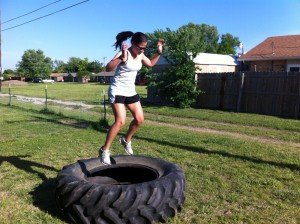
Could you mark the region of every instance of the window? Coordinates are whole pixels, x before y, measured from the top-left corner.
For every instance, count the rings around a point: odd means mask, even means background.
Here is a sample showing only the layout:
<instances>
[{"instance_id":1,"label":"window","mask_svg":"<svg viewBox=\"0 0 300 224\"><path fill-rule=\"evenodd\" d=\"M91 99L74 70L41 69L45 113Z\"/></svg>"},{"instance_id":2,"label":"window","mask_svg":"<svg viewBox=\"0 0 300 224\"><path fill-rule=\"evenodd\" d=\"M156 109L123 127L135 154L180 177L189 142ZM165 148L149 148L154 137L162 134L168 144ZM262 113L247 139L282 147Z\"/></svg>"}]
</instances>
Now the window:
<instances>
[{"instance_id":1,"label":"window","mask_svg":"<svg viewBox=\"0 0 300 224\"><path fill-rule=\"evenodd\" d=\"M300 67L290 67L290 72L299 72L300 71Z\"/></svg>"}]
</instances>

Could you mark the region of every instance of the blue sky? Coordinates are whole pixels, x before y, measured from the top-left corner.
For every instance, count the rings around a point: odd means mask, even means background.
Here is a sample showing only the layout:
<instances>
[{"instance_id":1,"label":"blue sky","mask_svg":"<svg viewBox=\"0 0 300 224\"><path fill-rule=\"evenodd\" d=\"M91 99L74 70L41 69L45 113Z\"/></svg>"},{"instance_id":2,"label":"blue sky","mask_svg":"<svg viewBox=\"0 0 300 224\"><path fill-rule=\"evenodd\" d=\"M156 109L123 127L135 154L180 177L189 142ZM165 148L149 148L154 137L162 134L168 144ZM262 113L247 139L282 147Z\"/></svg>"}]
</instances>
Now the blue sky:
<instances>
[{"instance_id":1,"label":"blue sky","mask_svg":"<svg viewBox=\"0 0 300 224\"><path fill-rule=\"evenodd\" d=\"M27 49L41 49L47 57L67 62L70 57L88 58L90 62L96 60L102 62L110 60L116 53L113 46L116 34L121 31L130 30L134 32L139 31L147 33L160 29L165 30L169 28L175 31L180 27L191 22L197 24L206 24L217 27L219 35L229 33L238 38L243 44L246 52L270 36L300 34L300 0L174 0L170 1L156 0L91 0L77 6L53 15L13 29L2 31L2 68L7 69L14 69L16 64L20 61L23 54ZM0 0L2 30L3 30L83 1L84 0L62 0L46 8L11 22L3 23L8 20L24 14L51 3L56 0Z\"/></svg>"}]
</instances>

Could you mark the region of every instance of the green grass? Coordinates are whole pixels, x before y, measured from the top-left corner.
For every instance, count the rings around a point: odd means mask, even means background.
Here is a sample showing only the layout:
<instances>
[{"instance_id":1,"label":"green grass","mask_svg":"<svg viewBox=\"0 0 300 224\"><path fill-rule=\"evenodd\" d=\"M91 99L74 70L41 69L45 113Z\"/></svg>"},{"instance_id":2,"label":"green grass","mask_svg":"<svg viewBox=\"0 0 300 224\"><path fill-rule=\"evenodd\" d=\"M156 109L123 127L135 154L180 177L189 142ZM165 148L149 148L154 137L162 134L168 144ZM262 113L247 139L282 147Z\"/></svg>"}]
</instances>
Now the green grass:
<instances>
[{"instance_id":1,"label":"green grass","mask_svg":"<svg viewBox=\"0 0 300 224\"><path fill-rule=\"evenodd\" d=\"M149 107L145 107L144 111L151 113L162 115L184 118L196 119L206 121L211 121L220 123L222 122L232 124L236 124L249 126L262 127L270 127L274 129L283 130L287 130L300 132L300 120L278 118L273 116L261 115L246 113L241 113L221 111L217 110L197 109L190 108L186 109L172 108L170 111L170 107L155 107L151 106Z\"/></svg>"},{"instance_id":2,"label":"green grass","mask_svg":"<svg viewBox=\"0 0 300 224\"><path fill-rule=\"evenodd\" d=\"M136 153L161 158L179 165L185 173L187 182L186 201L182 211L167 222L171 224L218 223L299 223L300 217L300 187L299 121L268 116L207 110L185 109L145 106L146 121L134 137L133 144ZM49 105L49 111L43 114L44 106L35 105L13 101L12 106L7 106L7 98L0 98L0 181L0 223L49 223L60 224L64 222L55 205L53 194L57 172L65 165L76 162L78 159L96 157L98 148L104 141L107 132L99 128L99 120L102 115L99 107L89 111L78 109L65 109L56 105ZM89 94L77 96L68 93L84 87L74 85L74 90L68 84L65 93L71 100L80 99L80 101L89 102L86 98ZM190 127L214 129L224 133L220 134L201 132ZM124 154L116 140L112 147L112 154ZM275 141L258 141L259 138L264 139L271 138ZM109 124L113 121L110 110L109 111ZM240 135L256 137L253 139L247 139ZM90 89L102 87L91 84ZM226 133L240 134L235 136ZM19 95L24 95L20 90Z\"/></svg>"},{"instance_id":3,"label":"green grass","mask_svg":"<svg viewBox=\"0 0 300 224\"><path fill-rule=\"evenodd\" d=\"M45 98L45 88L47 84L48 99L52 99L68 101L78 101L83 102L89 104L99 104L99 102L103 100L103 96L102 98L103 91L106 95L107 100L107 93L108 85L101 85L97 83L82 84L78 83L57 83L51 84L33 83L29 83L25 86L11 85L11 93L14 95L19 95ZM141 96L141 97L145 97L147 92L145 86L136 86L137 90ZM9 93L9 86L2 86L2 93Z\"/></svg>"}]
</instances>

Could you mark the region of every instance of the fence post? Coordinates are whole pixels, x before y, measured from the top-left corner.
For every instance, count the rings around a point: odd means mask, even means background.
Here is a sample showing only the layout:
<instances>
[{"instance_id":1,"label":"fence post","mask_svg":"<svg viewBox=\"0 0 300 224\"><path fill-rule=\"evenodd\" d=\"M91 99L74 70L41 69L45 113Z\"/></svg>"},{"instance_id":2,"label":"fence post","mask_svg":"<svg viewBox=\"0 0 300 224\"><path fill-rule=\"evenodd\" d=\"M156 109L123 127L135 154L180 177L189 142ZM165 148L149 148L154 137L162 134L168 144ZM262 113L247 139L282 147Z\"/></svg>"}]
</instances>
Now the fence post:
<instances>
[{"instance_id":1,"label":"fence post","mask_svg":"<svg viewBox=\"0 0 300 224\"><path fill-rule=\"evenodd\" d=\"M224 109L224 103L225 91L225 87L227 79L226 74L225 76L221 76L221 83L219 99L219 109L222 109L220 110Z\"/></svg>"},{"instance_id":2,"label":"fence post","mask_svg":"<svg viewBox=\"0 0 300 224\"><path fill-rule=\"evenodd\" d=\"M296 119L299 117L300 103L300 74L298 74L297 77L298 86L296 98L295 113L295 115L294 115Z\"/></svg>"},{"instance_id":3,"label":"fence post","mask_svg":"<svg viewBox=\"0 0 300 224\"><path fill-rule=\"evenodd\" d=\"M47 84L45 87L45 105L46 111L48 108L47 109L48 100L47 88Z\"/></svg>"},{"instance_id":4,"label":"fence post","mask_svg":"<svg viewBox=\"0 0 300 224\"><path fill-rule=\"evenodd\" d=\"M105 91L103 89L103 99L104 113L104 118L105 122L107 119L107 115L106 102L105 103L106 99Z\"/></svg>"},{"instance_id":5,"label":"fence post","mask_svg":"<svg viewBox=\"0 0 300 224\"><path fill-rule=\"evenodd\" d=\"M11 106L11 97L12 99L11 90L11 84L9 84L9 106Z\"/></svg>"},{"instance_id":6,"label":"fence post","mask_svg":"<svg viewBox=\"0 0 300 224\"><path fill-rule=\"evenodd\" d=\"M237 104L237 112L240 112L241 106L242 95L244 83L244 73L242 73L240 78L239 87L238 99Z\"/></svg>"}]
</instances>

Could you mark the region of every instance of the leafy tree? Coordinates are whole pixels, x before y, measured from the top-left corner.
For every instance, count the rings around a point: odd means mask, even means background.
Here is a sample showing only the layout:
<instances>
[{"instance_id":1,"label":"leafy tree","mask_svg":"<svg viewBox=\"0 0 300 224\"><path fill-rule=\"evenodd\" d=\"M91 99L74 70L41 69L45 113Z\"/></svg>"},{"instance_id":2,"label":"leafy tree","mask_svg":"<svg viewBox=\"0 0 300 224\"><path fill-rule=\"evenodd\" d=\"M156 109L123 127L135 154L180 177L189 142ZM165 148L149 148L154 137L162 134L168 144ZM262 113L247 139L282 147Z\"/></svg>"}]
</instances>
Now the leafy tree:
<instances>
[{"instance_id":1,"label":"leafy tree","mask_svg":"<svg viewBox=\"0 0 300 224\"><path fill-rule=\"evenodd\" d=\"M8 80L10 77L14 76L15 72L15 71L11 69L8 69L4 70L3 74L4 80Z\"/></svg>"},{"instance_id":2,"label":"leafy tree","mask_svg":"<svg viewBox=\"0 0 300 224\"><path fill-rule=\"evenodd\" d=\"M98 61L92 61L94 62L89 62L87 66L87 70L90 72L94 73L98 73L105 70L104 66L103 65L103 64Z\"/></svg>"},{"instance_id":3,"label":"leafy tree","mask_svg":"<svg viewBox=\"0 0 300 224\"><path fill-rule=\"evenodd\" d=\"M3 74L14 74L15 73L14 70L10 69L5 69L7 70L4 70Z\"/></svg>"},{"instance_id":4,"label":"leafy tree","mask_svg":"<svg viewBox=\"0 0 300 224\"><path fill-rule=\"evenodd\" d=\"M193 24L189 24L189 25L182 27L176 31L172 31L168 28L165 32L161 30L156 31L152 34L149 34L150 44L151 48L154 49L158 38L164 38L167 44L165 47L164 55L170 63L171 67L161 74L154 76L154 81L150 82L150 84L155 85L161 95L161 97L167 99L165 100L171 102L178 107L189 107L195 102L196 96L200 93L196 89L195 75L196 71L196 67L193 61L197 51L207 48L209 49L215 44L212 42L208 42L201 45L193 45L189 42L192 39L200 44L202 37L197 37L197 34L201 34L202 26L198 27ZM214 28L211 29L213 32Z\"/></svg>"},{"instance_id":5,"label":"leafy tree","mask_svg":"<svg viewBox=\"0 0 300 224\"><path fill-rule=\"evenodd\" d=\"M164 31L162 30L157 30L153 33L148 34L149 40L148 47L149 45L149 55L153 54L155 51L158 38L163 38L166 42L163 55L170 62L171 66L169 69L160 74L154 75L152 79L150 78L149 85L153 85L157 87L160 95L168 101L172 102L175 106L182 107L189 107L195 102L196 98L200 93L200 90L197 90L195 77L196 71L196 67L193 60L199 52L212 53L217 53L220 48L220 44L224 42L227 43L230 38L226 35L223 42L219 43L219 35L216 27L204 24L196 24L190 23L181 27L177 30L173 31L168 28ZM235 50L236 42L229 42L230 46ZM151 70L144 69L143 72L147 73L148 79L151 72ZM231 36L234 41L239 39Z\"/></svg>"},{"instance_id":6,"label":"leafy tree","mask_svg":"<svg viewBox=\"0 0 300 224\"><path fill-rule=\"evenodd\" d=\"M87 71L78 71L77 74L78 80L82 80L83 78L87 78L91 76L92 75L91 72Z\"/></svg>"},{"instance_id":7,"label":"leafy tree","mask_svg":"<svg viewBox=\"0 0 300 224\"><path fill-rule=\"evenodd\" d=\"M186 49L186 52L201 52L214 53L217 51L218 45L218 40L219 38L217 29L215 26L211 26L204 24L196 25L198 24L188 23L190 24L180 27L176 35L180 35L179 40L183 42L183 49Z\"/></svg>"},{"instance_id":8,"label":"leafy tree","mask_svg":"<svg viewBox=\"0 0 300 224\"><path fill-rule=\"evenodd\" d=\"M89 65L88 58L81 59L77 57L71 57L67 63L66 66L66 72L74 72L83 71L87 71L88 63Z\"/></svg>"},{"instance_id":9,"label":"leafy tree","mask_svg":"<svg viewBox=\"0 0 300 224\"><path fill-rule=\"evenodd\" d=\"M54 69L53 72L61 73L66 72L66 64L61 60L55 60L53 64L54 65Z\"/></svg>"},{"instance_id":10,"label":"leafy tree","mask_svg":"<svg viewBox=\"0 0 300 224\"><path fill-rule=\"evenodd\" d=\"M228 34L223 34L221 37L221 41L219 45L218 52L216 53L223 54L236 54L236 50L235 50L240 44L240 42L238 38L237 37L233 37L231 34L227 33Z\"/></svg>"},{"instance_id":11,"label":"leafy tree","mask_svg":"<svg viewBox=\"0 0 300 224\"><path fill-rule=\"evenodd\" d=\"M30 78L38 77L41 78L47 78L51 74L52 68L53 67L51 58L45 56L42 50L35 50L31 49L25 51L22 57L22 59L17 65L17 69L18 73L19 73L25 77Z\"/></svg>"}]
</instances>

